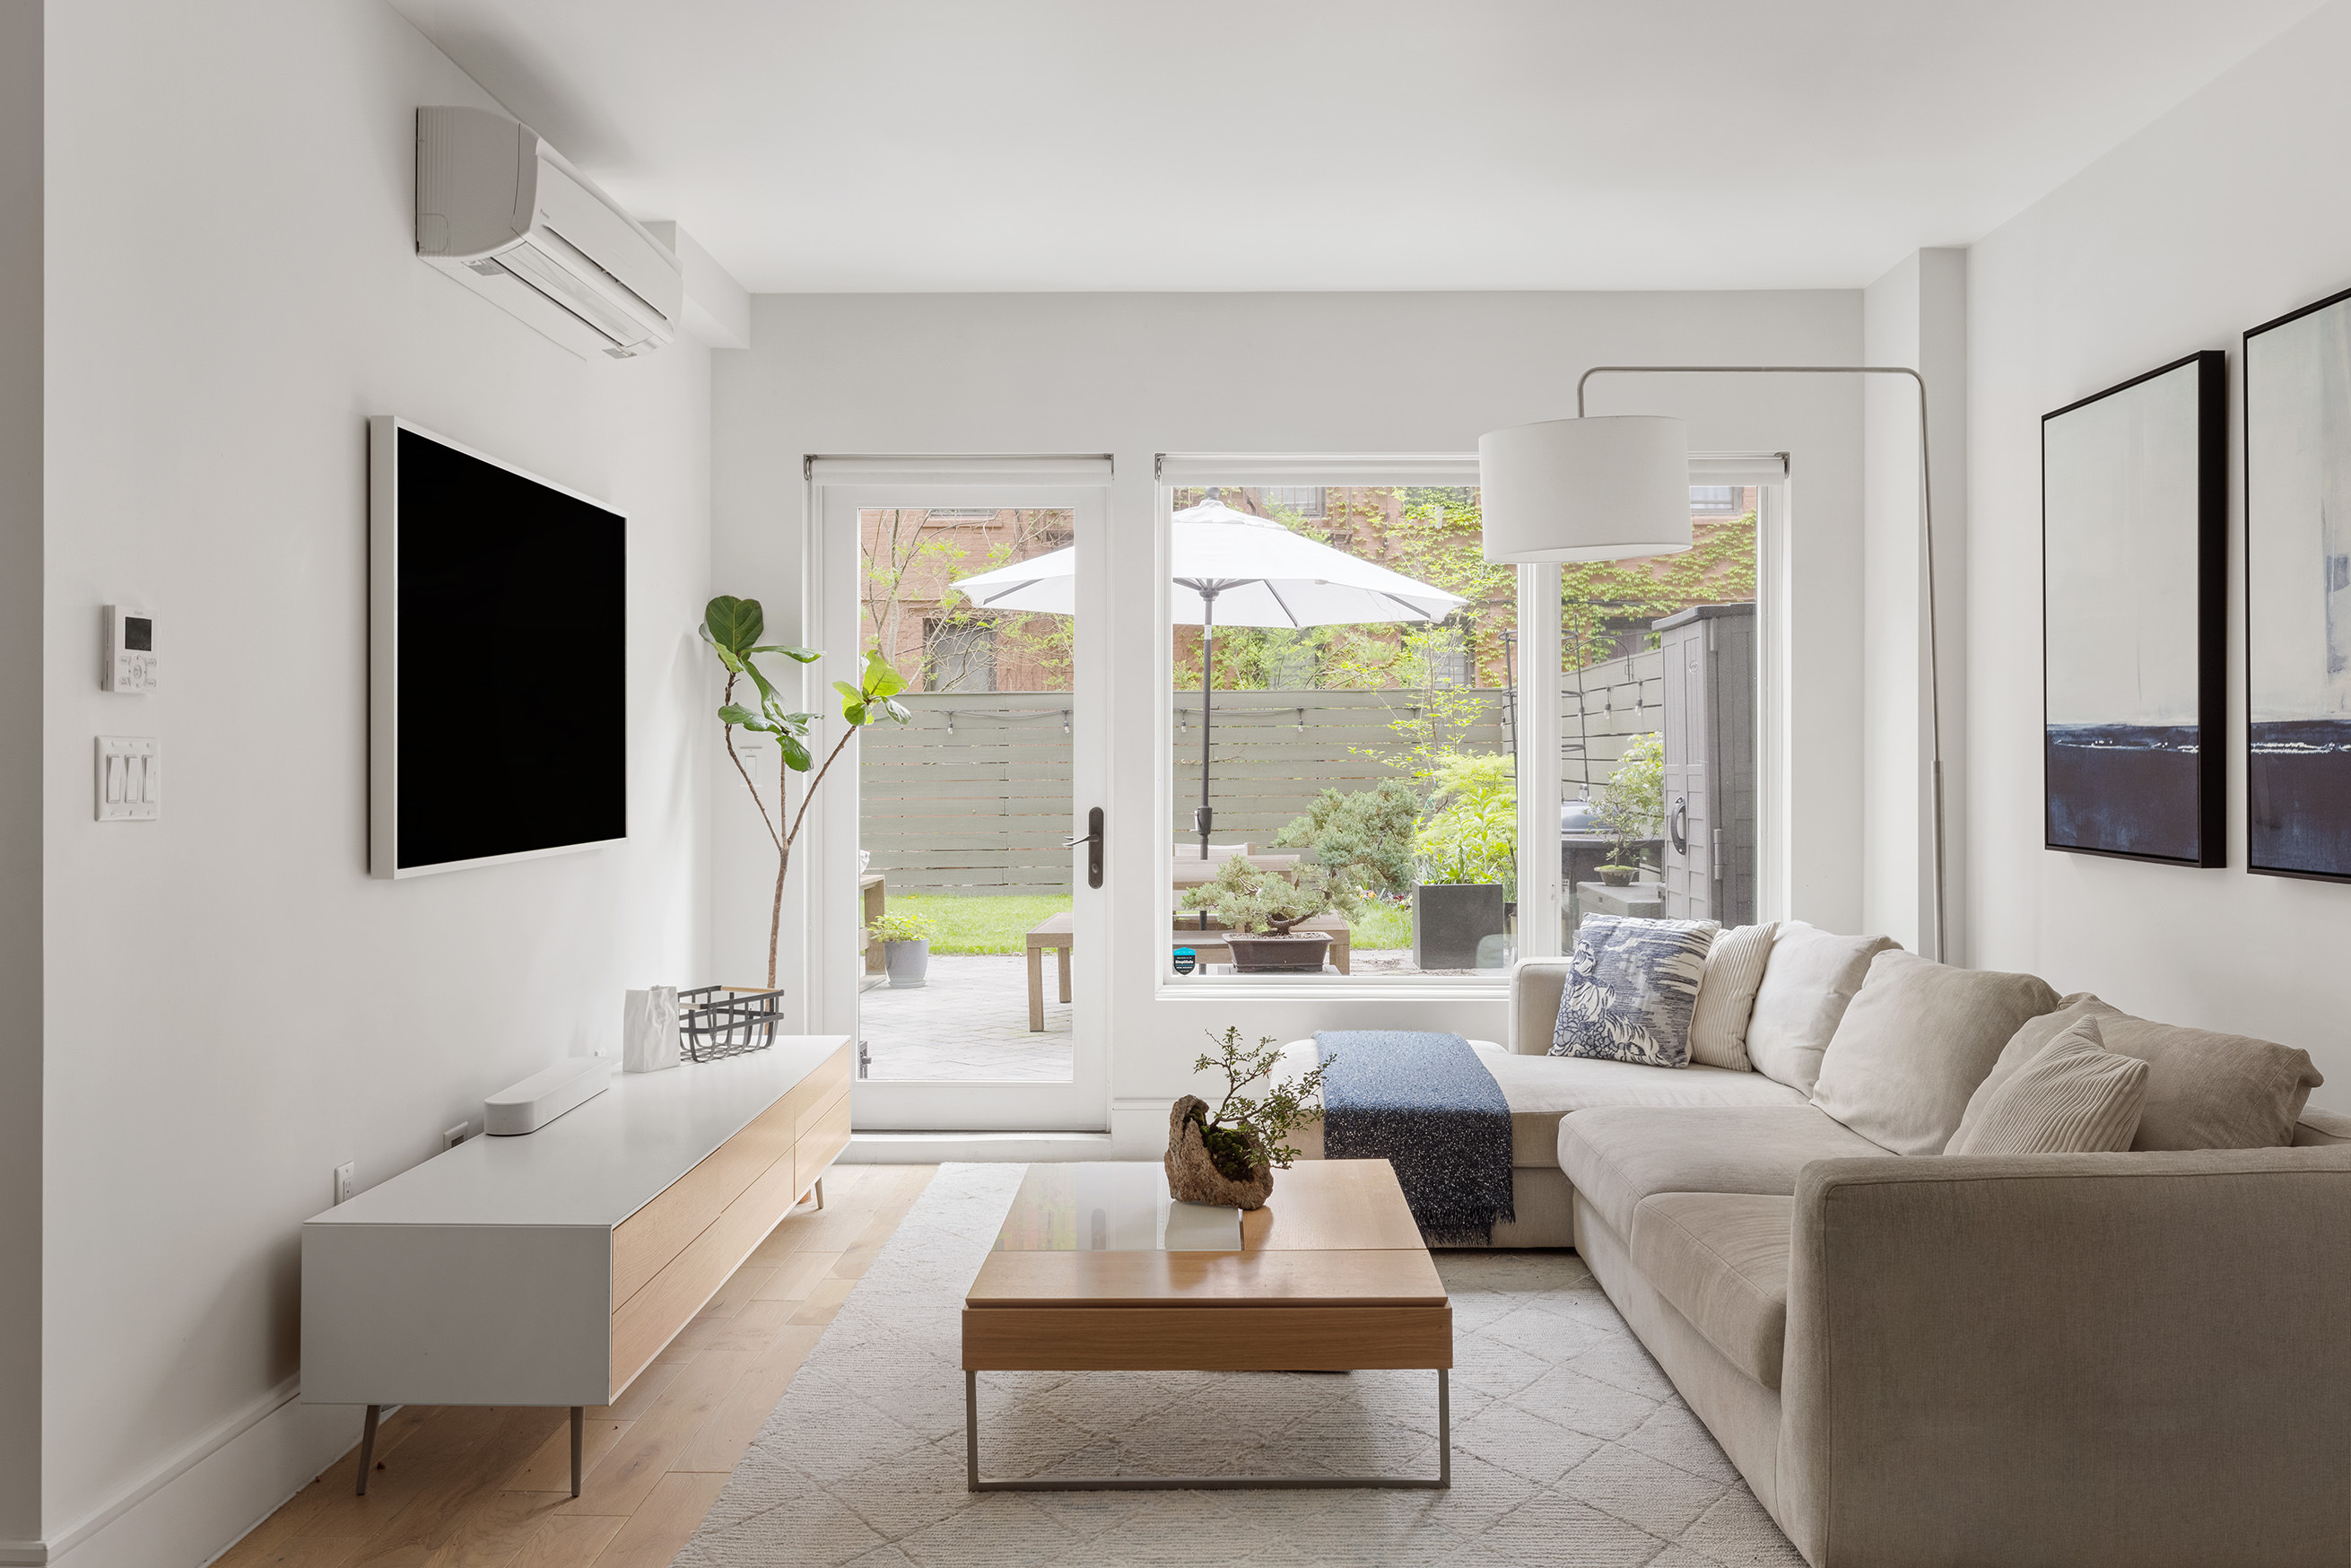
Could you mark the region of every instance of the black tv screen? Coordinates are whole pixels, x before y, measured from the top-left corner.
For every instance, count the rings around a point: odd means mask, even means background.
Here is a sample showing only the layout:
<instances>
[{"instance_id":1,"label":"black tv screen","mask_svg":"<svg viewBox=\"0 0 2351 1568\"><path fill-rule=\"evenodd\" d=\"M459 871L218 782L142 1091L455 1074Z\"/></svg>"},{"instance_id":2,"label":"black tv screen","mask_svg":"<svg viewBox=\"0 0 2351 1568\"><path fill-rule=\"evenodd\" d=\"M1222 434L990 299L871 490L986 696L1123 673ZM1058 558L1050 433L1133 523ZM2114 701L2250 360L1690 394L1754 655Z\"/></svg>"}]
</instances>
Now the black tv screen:
<instances>
[{"instance_id":1,"label":"black tv screen","mask_svg":"<svg viewBox=\"0 0 2351 1568\"><path fill-rule=\"evenodd\" d=\"M625 517L596 502L386 416L371 422L371 869L377 876L403 876L604 844L626 837L625 721Z\"/></svg>"}]
</instances>

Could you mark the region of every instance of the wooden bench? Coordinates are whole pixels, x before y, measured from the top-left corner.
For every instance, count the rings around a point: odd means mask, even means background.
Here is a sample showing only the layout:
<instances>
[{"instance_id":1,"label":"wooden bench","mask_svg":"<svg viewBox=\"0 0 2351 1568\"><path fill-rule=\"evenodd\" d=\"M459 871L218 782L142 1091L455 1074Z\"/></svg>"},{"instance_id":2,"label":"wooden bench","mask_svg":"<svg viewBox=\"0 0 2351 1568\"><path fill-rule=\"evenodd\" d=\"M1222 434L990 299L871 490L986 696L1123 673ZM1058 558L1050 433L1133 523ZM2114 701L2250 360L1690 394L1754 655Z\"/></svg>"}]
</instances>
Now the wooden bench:
<instances>
[{"instance_id":1,"label":"wooden bench","mask_svg":"<svg viewBox=\"0 0 2351 1568\"><path fill-rule=\"evenodd\" d=\"M1043 953L1050 948L1058 954L1059 999L1065 1004L1071 1000L1071 964L1074 933L1074 915L1067 911L1048 917L1028 932L1025 944L1030 1031L1044 1030ZM1222 938L1223 927L1214 926L1206 931L1186 928L1198 918L1194 913L1176 915L1169 947L1189 947L1203 963L1231 962L1229 946ZM1321 933L1330 935L1329 960L1342 975L1351 974L1351 928L1343 916L1329 913L1301 923L1292 929L1303 933Z\"/></svg>"}]
</instances>

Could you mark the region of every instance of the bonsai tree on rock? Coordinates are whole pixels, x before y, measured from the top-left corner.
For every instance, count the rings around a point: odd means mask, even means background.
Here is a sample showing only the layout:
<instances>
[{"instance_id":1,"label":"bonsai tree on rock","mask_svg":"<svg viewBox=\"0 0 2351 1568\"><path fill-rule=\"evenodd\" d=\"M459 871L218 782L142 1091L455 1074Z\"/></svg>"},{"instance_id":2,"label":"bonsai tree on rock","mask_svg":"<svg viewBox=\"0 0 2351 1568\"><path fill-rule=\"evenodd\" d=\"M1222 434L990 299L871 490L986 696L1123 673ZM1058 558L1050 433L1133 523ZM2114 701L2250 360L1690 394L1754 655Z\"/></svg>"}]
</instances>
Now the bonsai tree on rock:
<instances>
[{"instance_id":1,"label":"bonsai tree on rock","mask_svg":"<svg viewBox=\"0 0 2351 1568\"><path fill-rule=\"evenodd\" d=\"M795 645L761 643L765 615L758 601L721 595L709 601L697 633L712 649L727 673L721 708L726 751L749 791L778 855L766 985L776 987L782 899L790 854L820 785L850 740L861 728L879 723L905 723L911 715L892 698L907 685L877 650L866 659L857 685L836 680L843 730L819 767L808 743L817 714L791 711L757 662L758 654L778 653L805 666L824 657L819 651ZM772 814L737 744L737 728L774 737L780 755L776 807ZM787 828L783 824L789 773L809 773L815 768ZM738 684L747 679L757 691L757 710L736 701Z\"/></svg>"},{"instance_id":2,"label":"bonsai tree on rock","mask_svg":"<svg viewBox=\"0 0 2351 1568\"><path fill-rule=\"evenodd\" d=\"M1194 1071L1222 1073L1227 1082L1223 1099L1213 1110L1198 1096L1186 1095L1171 1106L1169 1147L1164 1160L1171 1194L1180 1201L1232 1205L1247 1210L1261 1207L1272 1190L1274 1168L1288 1168L1301 1155L1285 1142L1293 1130L1320 1119L1323 1112L1315 1101L1328 1061L1285 1083L1273 1078L1281 1052L1273 1036L1261 1037L1254 1049L1243 1045L1238 1026L1209 1034L1217 1054L1198 1056ZM1262 1097L1246 1096L1241 1091L1261 1079L1270 1084Z\"/></svg>"}]
</instances>

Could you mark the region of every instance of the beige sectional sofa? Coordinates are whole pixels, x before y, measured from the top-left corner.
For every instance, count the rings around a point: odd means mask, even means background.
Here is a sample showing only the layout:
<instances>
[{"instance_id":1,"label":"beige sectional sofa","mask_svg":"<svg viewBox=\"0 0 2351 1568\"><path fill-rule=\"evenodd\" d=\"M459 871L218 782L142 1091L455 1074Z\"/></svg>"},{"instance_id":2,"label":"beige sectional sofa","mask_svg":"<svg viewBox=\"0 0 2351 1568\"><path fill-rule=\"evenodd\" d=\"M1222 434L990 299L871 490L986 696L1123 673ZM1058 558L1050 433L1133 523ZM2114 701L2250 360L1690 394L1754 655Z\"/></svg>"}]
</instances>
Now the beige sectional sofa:
<instances>
[{"instance_id":1,"label":"beige sectional sofa","mask_svg":"<svg viewBox=\"0 0 2351 1568\"><path fill-rule=\"evenodd\" d=\"M1665 1069L1548 1055L1566 961L1522 963L1514 975L1511 1040L1480 1047L1511 1109L1518 1220L1495 1228L1497 1247L1574 1246L1626 1320L1813 1568L2351 1564L2351 1119L2304 1108L2314 1073L2301 1051L2134 1020L2090 997L2058 998L2037 979L1948 970L1879 945L1846 949L1844 997L1775 998L1779 1022L1813 1002L1824 1048L1758 1052L1798 1082L1719 1068ZM1952 1157L1937 1154L1973 1098L2084 1013L2101 1018L2111 1049L2157 1062L2142 1131L2158 1143L2245 1137L2274 1146L2140 1148L2119 1154Z\"/></svg>"}]
</instances>

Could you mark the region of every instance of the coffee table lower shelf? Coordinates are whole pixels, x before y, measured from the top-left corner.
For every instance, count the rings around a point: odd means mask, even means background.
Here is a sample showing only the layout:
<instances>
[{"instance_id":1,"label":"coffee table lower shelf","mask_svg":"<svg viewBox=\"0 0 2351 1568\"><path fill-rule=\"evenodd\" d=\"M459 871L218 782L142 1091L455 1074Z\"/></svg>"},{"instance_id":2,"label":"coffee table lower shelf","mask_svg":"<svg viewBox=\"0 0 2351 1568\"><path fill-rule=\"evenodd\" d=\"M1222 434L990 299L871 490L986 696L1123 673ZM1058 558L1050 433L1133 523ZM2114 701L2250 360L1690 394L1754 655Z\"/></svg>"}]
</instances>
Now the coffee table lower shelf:
<instances>
[{"instance_id":1,"label":"coffee table lower shelf","mask_svg":"<svg viewBox=\"0 0 2351 1568\"><path fill-rule=\"evenodd\" d=\"M967 1488L972 1491L1151 1490L1450 1490L1449 1370L1437 1367L1437 1393L1438 1472L1436 1477L1373 1476L1113 1476L1008 1479L985 1478L980 1473L978 1444L977 1369L966 1369Z\"/></svg>"}]
</instances>

